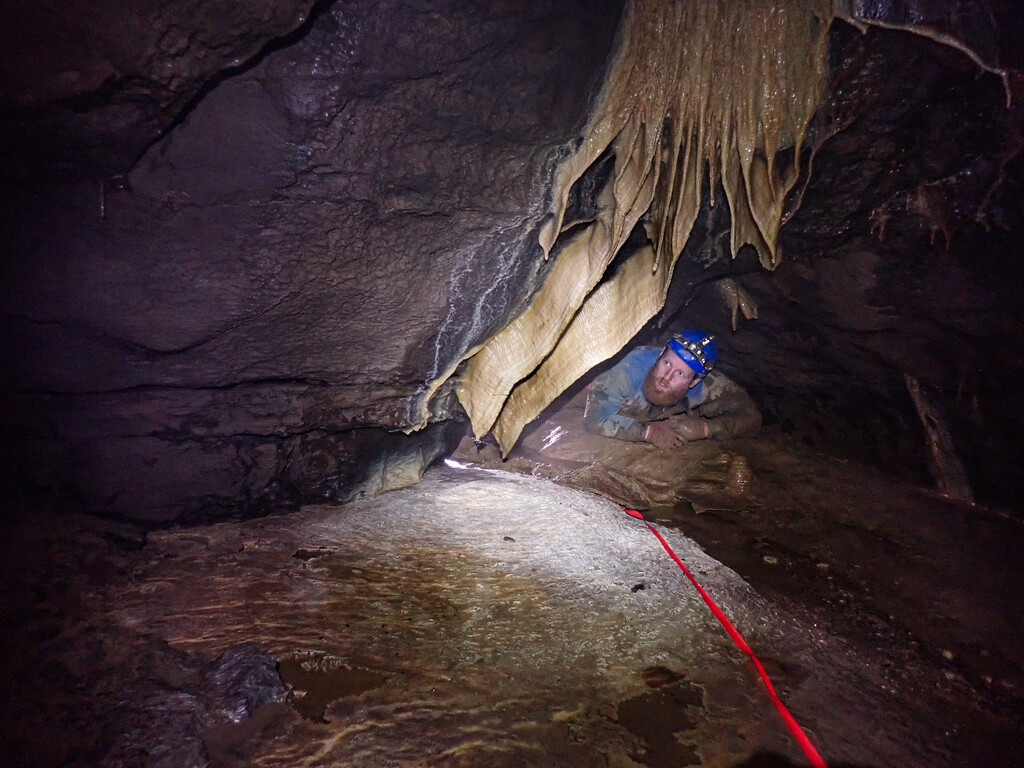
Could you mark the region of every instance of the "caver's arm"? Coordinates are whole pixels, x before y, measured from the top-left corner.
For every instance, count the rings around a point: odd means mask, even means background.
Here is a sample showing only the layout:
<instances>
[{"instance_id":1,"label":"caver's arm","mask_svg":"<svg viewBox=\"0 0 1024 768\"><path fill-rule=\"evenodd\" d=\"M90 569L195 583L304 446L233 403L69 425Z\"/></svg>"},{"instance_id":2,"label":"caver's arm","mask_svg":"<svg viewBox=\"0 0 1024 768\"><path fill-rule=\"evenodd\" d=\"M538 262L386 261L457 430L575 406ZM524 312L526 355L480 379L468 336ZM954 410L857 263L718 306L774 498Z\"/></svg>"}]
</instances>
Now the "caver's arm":
<instances>
[{"instance_id":1,"label":"caver's arm","mask_svg":"<svg viewBox=\"0 0 1024 768\"><path fill-rule=\"evenodd\" d=\"M760 428L762 419L759 410L745 390L721 374L713 373L705 379L706 396L702 404L695 409L696 413L707 421L709 437L715 439L725 439L756 434Z\"/></svg>"},{"instance_id":2,"label":"caver's arm","mask_svg":"<svg viewBox=\"0 0 1024 768\"><path fill-rule=\"evenodd\" d=\"M634 382L636 375L629 367L628 359L597 377L591 384L588 391L584 419L585 428L588 432L616 439L638 442L643 442L647 425L620 413L620 409L630 398L635 397L638 387Z\"/></svg>"}]
</instances>

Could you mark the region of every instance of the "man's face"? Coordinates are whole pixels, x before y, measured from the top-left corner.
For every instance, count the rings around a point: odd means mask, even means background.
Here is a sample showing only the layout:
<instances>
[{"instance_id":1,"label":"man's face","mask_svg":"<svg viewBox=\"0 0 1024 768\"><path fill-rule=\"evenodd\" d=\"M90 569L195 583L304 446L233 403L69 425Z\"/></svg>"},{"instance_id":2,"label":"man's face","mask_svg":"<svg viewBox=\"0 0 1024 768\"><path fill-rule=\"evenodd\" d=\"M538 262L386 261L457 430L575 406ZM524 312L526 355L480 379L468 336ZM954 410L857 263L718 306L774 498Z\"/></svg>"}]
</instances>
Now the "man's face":
<instances>
[{"instance_id":1,"label":"man's face","mask_svg":"<svg viewBox=\"0 0 1024 768\"><path fill-rule=\"evenodd\" d=\"M666 407L678 403L696 382L697 373L669 349L663 349L661 355L645 376L642 389L645 398L653 405Z\"/></svg>"}]
</instances>

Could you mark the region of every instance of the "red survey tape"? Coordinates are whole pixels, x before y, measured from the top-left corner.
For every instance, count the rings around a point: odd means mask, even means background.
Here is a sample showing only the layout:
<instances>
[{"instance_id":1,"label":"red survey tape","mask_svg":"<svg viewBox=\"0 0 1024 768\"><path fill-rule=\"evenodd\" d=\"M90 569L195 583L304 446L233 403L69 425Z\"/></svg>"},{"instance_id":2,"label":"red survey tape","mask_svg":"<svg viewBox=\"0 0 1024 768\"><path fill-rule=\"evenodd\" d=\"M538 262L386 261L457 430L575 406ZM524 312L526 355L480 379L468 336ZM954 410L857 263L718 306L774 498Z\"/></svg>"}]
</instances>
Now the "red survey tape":
<instances>
[{"instance_id":1,"label":"red survey tape","mask_svg":"<svg viewBox=\"0 0 1024 768\"><path fill-rule=\"evenodd\" d=\"M801 747L814 768L827 768L826 764L799 724L786 707L777 694L763 666L750 647L718 606L701 586L687 567L671 548L659 532L637 510L625 509L626 513L642 521L655 536L698 591L709 608L725 629L737 647L749 656L766 687L769 695L792 734Z\"/></svg>"}]
</instances>

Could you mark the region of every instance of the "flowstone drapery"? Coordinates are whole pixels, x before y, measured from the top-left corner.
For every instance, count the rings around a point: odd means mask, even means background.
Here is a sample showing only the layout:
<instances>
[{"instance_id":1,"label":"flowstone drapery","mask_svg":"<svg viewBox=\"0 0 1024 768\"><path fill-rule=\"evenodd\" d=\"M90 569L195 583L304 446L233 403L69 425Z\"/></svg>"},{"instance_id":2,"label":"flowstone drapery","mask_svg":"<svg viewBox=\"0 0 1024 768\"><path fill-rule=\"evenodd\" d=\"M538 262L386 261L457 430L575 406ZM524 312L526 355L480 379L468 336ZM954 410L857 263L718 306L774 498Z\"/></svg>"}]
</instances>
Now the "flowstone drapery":
<instances>
[{"instance_id":1,"label":"flowstone drapery","mask_svg":"<svg viewBox=\"0 0 1024 768\"><path fill-rule=\"evenodd\" d=\"M662 305L674 265L687 240L701 202L701 187L708 176L712 193L722 183L732 215L731 251L752 244L767 269L779 262L777 240L784 200L797 178L801 141L821 94L828 30L835 11L831 0L763 0L677 3L637 0L627 8L615 57L580 145L558 169L554 185L554 211L539 236L545 255L557 251L557 262L546 284L523 314L484 345L470 361L457 391L478 436L492 429L505 453L514 445L524 425L590 367L616 353ZM613 171L597 200L597 216L585 226L563 225L572 185L607 154L614 157ZM641 220L651 244L633 253L611 277L605 270Z\"/></svg>"}]
</instances>

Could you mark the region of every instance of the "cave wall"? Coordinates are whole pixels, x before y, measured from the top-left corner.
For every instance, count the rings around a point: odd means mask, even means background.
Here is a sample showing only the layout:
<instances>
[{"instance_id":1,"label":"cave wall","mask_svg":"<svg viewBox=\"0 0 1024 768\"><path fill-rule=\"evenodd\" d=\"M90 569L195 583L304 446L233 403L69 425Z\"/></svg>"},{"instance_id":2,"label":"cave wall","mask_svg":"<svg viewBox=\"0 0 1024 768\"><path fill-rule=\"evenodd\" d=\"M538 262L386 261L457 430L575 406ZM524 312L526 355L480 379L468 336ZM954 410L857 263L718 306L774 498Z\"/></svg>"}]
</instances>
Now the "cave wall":
<instances>
[{"instance_id":1,"label":"cave wall","mask_svg":"<svg viewBox=\"0 0 1024 768\"><path fill-rule=\"evenodd\" d=\"M1018 462L1024 430L1024 344L1015 299L1022 289L1021 249L1024 216L1020 75L986 71L961 50L931 39L887 28L859 29L841 22L832 31L829 92L810 130L804 182L790 200L780 239L784 263L772 273L759 268L755 254L747 251L732 260L727 250L729 212L723 207L702 209L699 232L681 260L665 309L646 332L649 337L678 322L702 322L719 334L726 370L750 389L763 409L767 426L792 435L812 449L881 466L895 476L925 487L936 485L927 436L906 387L905 374L920 382L948 427L978 501L1019 510L1024 477ZM757 307L757 319L747 320L739 312L736 331L724 283L731 279ZM992 60L1012 60L1012 53L983 46Z\"/></svg>"},{"instance_id":2,"label":"cave wall","mask_svg":"<svg viewBox=\"0 0 1024 768\"><path fill-rule=\"evenodd\" d=\"M188 41L173 57L200 94L158 129L160 136L136 163L124 164L131 151L115 140L105 163L83 164L59 183L38 184L18 167L8 174L2 216L11 247L5 260L4 485L60 491L89 511L158 521L259 511L309 501L338 501L414 482L458 430L443 392L427 410L426 382L499 327L529 294L543 265L535 234L545 213L545 185L555 158L585 115L611 46L619 8L608 4L367 2L319 3L291 36L273 38L273 30L250 28L250 48L263 36L262 51L243 68L210 72L202 46L210 16L182 7L176 30ZM4 130L46 157L56 136L42 131L35 142L17 129L37 114L26 108L5 110ZM128 38L121 56L135 60L139 43ZM147 18L153 8L141 3L129 16ZM270 15L296 19L295 10L282 6Z\"/></svg>"},{"instance_id":3,"label":"cave wall","mask_svg":"<svg viewBox=\"0 0 1024 768\"><path fill-rule=\"evenodd\" d=\"M131 3L35 8L8 24L19 44L2 66L0 216L5 231L1 479L11 515L31 508L41 494L77 509L162 523L265 512L317 501L340 501L411 483L465 428L451 383L431 391L464 358L523 310L558 258L545 262L537 238L555 205L550 191L559 165L576 150L611 54L622 3L489 2L404 0L231 5L135 0ZM1020 31L1013 4L917 1L906 3L836 3L847 19L829 33L829 85L797 162L802 174L785 204L778 268L765 272L750 249L729 253L729 208L706 187L694 231L677 263L665 308L637 337L649 341L680 325L703 325L719 334L726 371L751 389L771 428L792 434L814 449L874 462L915 483L928 484L926 442L902 376L915 376L944 411L982 499L1012 505L1019 497L1024 345L1015 306L1022 223ZM758 318L734 323L729 300L738 290L759 305ZM625 251L644 245L640 227L627 240ZM930 23L929 35L896 29Z\"/></svg>"},{"instance_id":4,"label":"cave wall","mask_svg":"<svg viewBox=\"0 0 1024 768\"><path fill-rule=\"evenodd\" d=\"M270 45L283 44L305 32L315 0L236 1L224 0L98 0L88 3L42 1L0 8L0 22L5 32L5 51L0 60L0 171L3 178L36 179L84 178L122 173L196 100L216 82L252 64Z\"/></svg>"}]
</instances>

